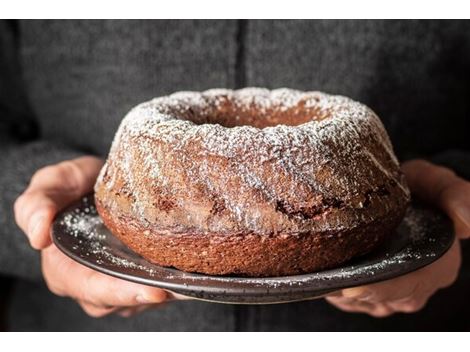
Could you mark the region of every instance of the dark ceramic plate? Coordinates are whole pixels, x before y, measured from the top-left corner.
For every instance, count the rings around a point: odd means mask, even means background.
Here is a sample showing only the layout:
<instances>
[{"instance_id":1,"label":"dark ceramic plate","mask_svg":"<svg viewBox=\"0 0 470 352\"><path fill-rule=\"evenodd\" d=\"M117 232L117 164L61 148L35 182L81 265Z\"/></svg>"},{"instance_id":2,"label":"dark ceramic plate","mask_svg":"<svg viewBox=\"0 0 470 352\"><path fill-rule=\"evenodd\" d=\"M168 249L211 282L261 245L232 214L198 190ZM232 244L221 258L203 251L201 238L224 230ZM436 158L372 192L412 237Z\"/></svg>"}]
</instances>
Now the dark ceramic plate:
<instances>
[{"instance_id":1,"label":"dark ceramic plate","mask_svg":"<svg viewBox=\"0 0 470 352\"><path fill-rule=\"evenodd\" d=\"M152 264L127 248L104 226L94 206L93 196L90 195L68 208L57 216L52 227L52 237L55 244L68 256L82 264L103 273L134 282L158 287L198 299L223 303L257 304L280 303L312 299L342 288L356 286L385 280L405 274L432 263L448 250L454 239L452 227L448 219L437 211L415 204L410 207L402 223L387 243L372 253L347 263L339 268L301 275L279 277L253 278L222 276L211 276L185 272Z\"/></svg>"}]
</instances>

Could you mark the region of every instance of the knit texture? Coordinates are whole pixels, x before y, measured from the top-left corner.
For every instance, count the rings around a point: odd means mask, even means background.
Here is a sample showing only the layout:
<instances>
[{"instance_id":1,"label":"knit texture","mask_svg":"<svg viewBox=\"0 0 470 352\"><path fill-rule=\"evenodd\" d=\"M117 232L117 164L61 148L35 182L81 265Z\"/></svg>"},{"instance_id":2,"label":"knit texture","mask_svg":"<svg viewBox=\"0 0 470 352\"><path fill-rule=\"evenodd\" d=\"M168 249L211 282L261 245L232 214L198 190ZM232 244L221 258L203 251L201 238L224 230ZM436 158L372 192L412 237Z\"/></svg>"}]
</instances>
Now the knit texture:
<instances>
[{"instance_id":1,"label":"knit texture","mask_svg":"<svg viewBox=\"0 0 470 352\"><path fill-rule=\"evenodd\" d=\"M15 225L12 208L14 200L24 189L35 170L45 165L88 153L105 156L120 120L131 107L150 98L182 90L202 90L215 87L234 88L243 86L286 87L347 95L370 106L383 120L400 158L425 157L453 168L464 177L470 177L470 99L470 21L73 21L0 21L0 274L18 278L9 312L10 328L16 330L362 330L425 329L429 330L468 329L456 323L468 320L467 298L470 293L468 259L465 264L458 282L452 289L440 291L422 313L377 321L361 315L351 315L336 310L322 300L285 305L244 307L193 302L178 302L130 319L111 317L98 320L86 317L72 300L55 297L42 285L38 256L29 246L24 235Z\"/></svg>"}]
</instances>

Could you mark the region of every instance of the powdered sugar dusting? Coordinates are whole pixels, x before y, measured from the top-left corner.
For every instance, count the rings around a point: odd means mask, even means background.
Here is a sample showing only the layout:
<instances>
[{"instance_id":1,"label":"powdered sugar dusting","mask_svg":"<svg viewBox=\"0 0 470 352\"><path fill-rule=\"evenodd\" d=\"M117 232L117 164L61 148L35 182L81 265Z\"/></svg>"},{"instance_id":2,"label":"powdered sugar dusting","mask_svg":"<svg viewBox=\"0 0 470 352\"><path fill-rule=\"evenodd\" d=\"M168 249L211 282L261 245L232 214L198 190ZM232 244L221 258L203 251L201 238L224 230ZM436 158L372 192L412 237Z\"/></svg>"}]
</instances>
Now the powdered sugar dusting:
<instances>
[{"instance_id":1,"label":"powdered sugar dusting","mask_svg":"<svg viewBox=\"0 0 470 352\"><path fill-rule=\"evenodd\" d=\"M360 193L375 192L379 182L391 185L401 192L402 204L409 199L409 191L401 176L398 163L394 155L390 141L380 120L369 108L346 97L329 95L319 92L304 92L284 88L271 91L263 88L246 88L241 90L213 89L202 92L179 92L166 97L155 98L132 109L122 122L114 140L107 163L100 174L96 187L102 186L112 192L116 180L122 179L139 201L132 204L134 215L151 222L156 210L154 204L157 189L167 192L169 197L175 199L174 207L167 217L158 217L162 230L193 228L202 233L220 232L292 233L315 231L336 230L374 219L363 207L363 201L355 201ZM271 111L301 111L311 115L311 121L295 126L279 125L262 128L247 126L224 127L218 124L204 123L204 116L210 116L229 103L243 111L252 107L262 116L269 118ZM322 218L302 218L279 212L277 206L280 202L294 209L308 209L322 203L326 199L338 199L344 207L363 209L359 212L350 212L349 220L333 210L325 213ZM224 209L215 221L209 209L218 205L211 199L215 197ZM383 214L393 211L388 202L382 202ZM111 195L102 201L113 201ZM105 173L110 176L104 183Z\"/></svg>"},{"instance_id":2,"label":"powdered sugar dusting","mask_svg":"<svg viewBox=\"0 0 470 352\"><path fill-rule=\"evenodd\" d=\"M305 294L305 298L316 292L329 289L336 289L375 281L377 277L383 279L392 277L429 263L435 260L445 252L452 240L450 225L446 227L442 216L429 209L413 206L409 208L404 220L388 243L366 257L357 259L337 269L302 275L266 278L216 277L189 273L162 267L149 263L128 249L105 228L94 206L92 198L85 197L80 204L60 215L57 221L63 228L60 235L54 234L60 243L69 243L69 250L82 258L87 265L91 265L95 268L106 268L118 276L121 272L129 279L130 274L137 283L140 279L153 280L156 286L166 287L167 283L182 293L203 298L206 289L209 294L216 287L229 291L235 289L240 291L238 300L243 300L244 293L264 289L266 297L273 296L273 301L280 292L295 292L299 290ZM70 242L61 239L69 236L74 241ZM224 301L222 293L218 299Z\"/></svg>"},{"instance_id":3,"label":"powdered sugar dusting","mask_svg":"<svg viewBox=\"0 0 470 352\"><path fill-rule=\"evenodd\" d=\"M122 245L114 236L110 236L96 210L93 199L89 197L83 197L80 206L64 214L58 223L67 229L67 235L77 238L77 244L72 246L71 250L78 251L80 247L86 247L87 249L84 256L89 257L93 254L96 264L101 265L106 261L117 267L132 269L143 271L150 275L154 273L153 269L125 258L131 252Z\"/></svg>"}]
</instances>

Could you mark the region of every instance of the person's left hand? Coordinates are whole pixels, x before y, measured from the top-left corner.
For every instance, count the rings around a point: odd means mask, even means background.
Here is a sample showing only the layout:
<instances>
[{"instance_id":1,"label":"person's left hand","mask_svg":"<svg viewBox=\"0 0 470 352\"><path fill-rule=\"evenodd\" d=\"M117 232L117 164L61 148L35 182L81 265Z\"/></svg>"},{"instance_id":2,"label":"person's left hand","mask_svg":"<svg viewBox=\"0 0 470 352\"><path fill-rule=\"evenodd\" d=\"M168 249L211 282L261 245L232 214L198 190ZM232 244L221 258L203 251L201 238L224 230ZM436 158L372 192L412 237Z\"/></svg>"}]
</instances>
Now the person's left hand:
<instances>
[{"instance_id":1,"label":"person's left hand","mask_svg":"<svg viewBox=\"0 0 470 352\"><path fill-rule=\"evenodd\" d=\"M425 201L440 208L452 219L457 236L457 238L448 252L434 263L412 273L390 280L374 284L345 289L326 296L326 300L341 310L348 312L365 313L375 317L385 317L398 312L410 313L415 312L423 308L430 297L440 289L450 286L457 278L461 260L459 239L470 238L470 183L459 177L451 170L422 160L412 160L402 165L412 194Z\"/></svg>"}]
</instances>

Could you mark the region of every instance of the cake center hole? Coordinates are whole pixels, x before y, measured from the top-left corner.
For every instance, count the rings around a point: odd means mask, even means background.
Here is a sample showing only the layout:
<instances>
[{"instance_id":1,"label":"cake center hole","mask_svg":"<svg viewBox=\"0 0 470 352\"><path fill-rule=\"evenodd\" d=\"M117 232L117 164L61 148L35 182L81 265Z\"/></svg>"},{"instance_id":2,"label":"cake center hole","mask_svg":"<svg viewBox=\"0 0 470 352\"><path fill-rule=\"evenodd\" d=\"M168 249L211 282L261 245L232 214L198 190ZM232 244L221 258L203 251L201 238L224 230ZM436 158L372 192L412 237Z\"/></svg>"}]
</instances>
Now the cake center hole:
<instances>
[{"instance_id":1,"label":"cake center hole","mask_svg":"<svg viewBox=\"0 0 470 352\"><path fill-rule=\"evenodd\" d=\"M258 128L270 127L280 125L297 126L315 120L321 120L327 117L323 112L323 115L317 107L305 108L303 103L291 107L279 106L274 105L269 107L253 104L245 106L238 106L228 101L227 102L205 112L199 112L191 109L187 118L197 124L218 124L228 128L242 126L250 126Z\"/></svg>"}]
</instances>

